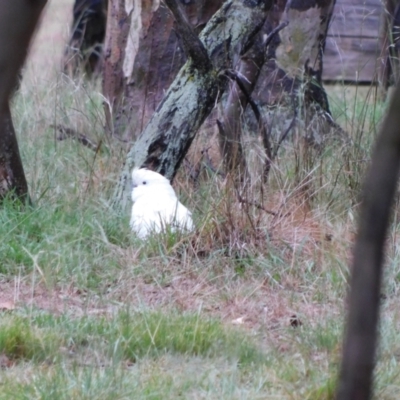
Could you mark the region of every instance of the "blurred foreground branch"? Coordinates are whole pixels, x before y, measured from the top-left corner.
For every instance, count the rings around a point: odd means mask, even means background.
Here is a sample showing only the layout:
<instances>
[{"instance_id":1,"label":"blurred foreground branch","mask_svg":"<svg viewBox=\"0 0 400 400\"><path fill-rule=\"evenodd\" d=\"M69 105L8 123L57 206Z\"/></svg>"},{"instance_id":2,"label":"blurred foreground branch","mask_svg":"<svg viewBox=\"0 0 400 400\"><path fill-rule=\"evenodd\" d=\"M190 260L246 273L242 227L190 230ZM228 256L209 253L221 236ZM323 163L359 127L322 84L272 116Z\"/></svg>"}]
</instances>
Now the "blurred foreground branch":
<instances>
[{"instance_id":1,"label":"blurred foreground branch","mask_svg":"<svg viewBox=\"0 0 400 400\"><path fill-rule=\"evenodd\" d=\"M18 86L18 76L28 51L30 41L42 10L47 0L0 0L0 198L4 197L8 192L23 200L28 200L28 189L20 156L16 137L12 121L9 105L9 99L13 91Z\"/></svg>"},{"instance_id":2,"label":"blurred foreground branch","mask_svg":"<svg viewBox=\"0 0 400 400\"><path fill-rule=\"evenodd\" d=\"M344 342L343 355L337 400L366 400L372 398L372 387L377 339L384 244L389 224L391 207L397 184L400 166L400 85L395 92L375 146L370 167L366 177L362 194L362 203L359 222L359 228L354 250L354 256L349 297L349 309Z\"/></svg>"}]
</instances>

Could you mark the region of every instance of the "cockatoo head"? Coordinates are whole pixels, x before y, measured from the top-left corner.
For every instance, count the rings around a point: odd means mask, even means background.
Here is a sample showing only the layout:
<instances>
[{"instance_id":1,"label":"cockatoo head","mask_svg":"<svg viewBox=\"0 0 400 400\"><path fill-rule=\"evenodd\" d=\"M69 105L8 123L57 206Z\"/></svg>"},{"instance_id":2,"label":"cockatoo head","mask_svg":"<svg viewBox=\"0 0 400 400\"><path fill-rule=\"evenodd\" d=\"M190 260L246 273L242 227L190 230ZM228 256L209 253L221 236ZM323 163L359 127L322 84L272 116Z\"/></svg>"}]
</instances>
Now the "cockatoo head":
<instances>
[{"instance_id":1,"label":"cockatoo head","mask_svg":"<svg viewBox=\"0 0 400 400\"><path fill-rule=\"evenodd\" d=\"M132 182L133 186L132 193L132 201L134 202L140 197L144 195L149 195L153 190L155 196L157 196L157 192L162 193L165 191L172 192L175 197L175 194L169 180L160 174L154 171L143 168L139 169L135 168L132 172Z\"/></svg>"}]
</instances>

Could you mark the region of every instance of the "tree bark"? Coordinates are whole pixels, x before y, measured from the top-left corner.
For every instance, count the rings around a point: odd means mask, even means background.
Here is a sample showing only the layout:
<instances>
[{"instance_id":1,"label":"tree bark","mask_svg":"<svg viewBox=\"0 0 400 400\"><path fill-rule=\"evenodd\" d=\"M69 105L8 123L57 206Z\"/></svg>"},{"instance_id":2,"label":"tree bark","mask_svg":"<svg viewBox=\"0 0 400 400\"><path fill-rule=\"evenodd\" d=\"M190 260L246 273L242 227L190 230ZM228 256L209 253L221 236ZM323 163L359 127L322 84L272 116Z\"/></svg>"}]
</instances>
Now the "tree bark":
<instances>
[{"instance_id":1,"label":"tree bark","mask_svg":"<svg viewBox=\"0 0 400 400\"><path fill-rule=\"evenodd\" d=\"M28 188L21 160L17 141L11 115L10 109L7 102L0 113L0 136L1 140L0 149L0 199L4 198L7 194L11 192L18 198L24 200L28 199Z\"/></svg>"},{"instance_id":2,"label":"tree bark","mask_svg":"<svg viewBox=\"0 0 400 400\"><path fill-rule=\"evenodd\" d=\"M345 133L332 119L326 94L322 85L323 55L327 30L333 11L335 0L306 0L287 1L276 1L274 9L269 13L263 32L268 35L282 23L288 23L272 41L267 50L267 58L253 92L253 99L259 104L275 145L279 145L283 136L288 136L296 131L305 133L305 138L317 145L322 145L327 137L335 136L346 137ZM256 124L249 109L246 114L251 126L256 129Z\"/></svg>"},{"instance_id":3,"label":"tree bark","mask_svg":"<svg viewBox=\"0 0 400 400\"><path fill-rule=\"evenodd\" d=\"M251 48L241 58L236 71L228 71L227 73L231 80L229 87L228 94L223 113L223 122L218 121L220 137L220 147L225 165L227 171L234 171L245 172L246 164L243 154L241 142L243 117L247 106L251 105L251 111L257 122L256 132L261 134L266 155L266 161L265 176L269 175L268 174L273 155L272 152L269 130L252 95L255 86L266 58L266 50L277 34L289 24L286 21L271 30L267 28L271 25L266 21L264 25L265 28L258 33ZM272 4L268 12L271 13ZM270 32L265 35L265 31Z\"/></svg>"},{"instance_id":4,"label":"tree bark","mask_svg":"<svg viewBox=\"0 0 400 400\"><path fill-rule=\"evenodd\" d=\"M100 72L102 68L103 56L103 46L106 32L107 0L75 0L73 11L73 19L70 39L64 55L64 71L70 75L74 76L84 71L89 77Z\"/></svg>"},{"instance_id":5,"label":"tree bark","mask_svg":"<svg viewBox=\"0 0 400 400\"><path fill-rule=\"evenodd\" d=\"M109 0L106 33L104 49L103 84L103 93L106 99L104 106L106 121L106 132L112 135L116 130L115 124L118 122L114 118L115 111L120 109L124 87L123 66L125 55L125 49L129 31L130 23L125 7L125 0Z\"/></svg>"},{"instance_id":6,"label":"tree bark","mask_svg":"<svg viewBox=\"0 0 400 400\"><path fill-rule=\"evenodd\" d=\"M18 75L25 59L31 38L46 0L0 0L0 198L9 193L24 201L28 200L28 189L19 152L9 106L9 97L17 85Z\"/></svg>"},{"instance_id":7,"label":"tree bark","mask_svg":"<svg viewBox=\"0 0 400 400\"><path fill-rule=\"evenodd\" d=\"M364 183L358 233L355 245L349 296L349 306L343 350L343 355L337 396L337 400L369 400L372 396L373 367L374 369L379 315L380 291L381 283L384 245L389 223L391 208L397 185L400 167L400 86L398 86L393 96L388 113L381 128L372 157L371 164Z\"/></svg>"},{"instance_id":8,"label":"tree bark","mask_svg":"<svg viewBox=\"0 0 400 400\"><path fill-rule=\"evenodd\" d=\"M235 78L231 77L231 81L229 85L228 94L222 117L224 121L219 123L220 145L221 152L226 170L232 172L236 171L242 176L246 169L246 164L241 144L243 115L251 95L265 59L265 47L262 33L260 32L256 37L253 45L241 59L235 72Z\"/></svg>"},{"instance_id":9,"label":"tree bark","mask_svg":"<svg viewBox=\"0 0 400 400\"><path fill-rule=\"evenodd\" d=\"M231 69L238 62L238 58L250 48L255 37L264 23L265 18L266 2L262 1L236 1L228 0L207 24L201 33L200 39L206 48L213 67L209 72L200 72L191 58L187 61L170 87L167 93L129 153L116 193L115 202L124 205L126 197L125 189L129 178L129 172L134 166L141 167L147 167L160 173L169 179L173 178L196 133L213 107L218 97L225 89L226 84L225 69Z\"/></svg>"},{"instance_id":10,"label":"tree bark","mask_svg":"<svg viewBox=\"0 0 400 400\"><path fill-rule=\"evenodd\" d=\"M112 134L125 141L130 141L138 136L161 101L167 89L186 60L186 57L176 33L177 26L168 8L158 0L134 0L129 7L127 0L111 0L110 7L113 17L109 12L105 56L105 69L103 92L108 101L106 113L108 125ZM181 1L183 10L188 19L197 32L201 30L212 15L216 12L224 0Z\"/></svg>"},{"instance_id":11,"label":"tree bark","mask_svg":"<svg viewBox=\"0 0 400 400\"><path fill-rule=\"evenodd\" d=\"M269 10L266 22L260 35L268 41L263 47L257 40L246 56L242 58L236 72L237 79L231 83L228 97L224 108L223 121L219 123L220 131L220 145L227 170L245 170L245 161L241 150L242 120L237 117L245 114L251 130L261 134L266 154L266 161L264 178L267 179L272 159L276 155L280 145L289 135L296 131L314 144L321 145L331 131L345 137L344 132L333 121L329 108L327 97L322 85L323 53L328 26L334 8L334 0L319 0L310 1L298 0L293 2L275 1L273 9ZM252 108L246 108L250 95Z\"/></svg>"}]
</instances>

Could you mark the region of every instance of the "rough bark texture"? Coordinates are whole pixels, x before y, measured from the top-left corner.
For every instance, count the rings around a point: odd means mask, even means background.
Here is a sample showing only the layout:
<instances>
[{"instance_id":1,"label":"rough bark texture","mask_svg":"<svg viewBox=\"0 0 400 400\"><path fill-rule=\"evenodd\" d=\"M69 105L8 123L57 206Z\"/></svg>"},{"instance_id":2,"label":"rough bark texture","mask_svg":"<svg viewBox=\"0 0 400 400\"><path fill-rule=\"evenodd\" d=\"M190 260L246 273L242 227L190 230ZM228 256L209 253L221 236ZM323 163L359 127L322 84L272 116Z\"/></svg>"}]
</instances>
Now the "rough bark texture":
<instances>
[{"instance_id":1,"label":"rough bark texture","mask_svg":"<svg viewBox=\"0 0 400 400\"><path fill-rule=\"evenodd\" d=\"M260 31L256 37L253 46L243 55L235 72L236 80L232 77L229 85L228 94L222 117L223 121L219 126L221 155L223 156L225 166L228 171L238 170L244 173L245 169L245 158L244 158L241 144L243 115L246 108L265 59L265 52L263 35Z\"/></svg>"},{"instance_id":2,"label":"rough bark texture","mask_svg":"<svg viewBox=\"0 0 400 400\"><path fill-rule=\"evenodd\" d=\"M392 201L396 190L400 166L400 86L398 86L394 94L373 153L371 165L367 174L362 194L362 205L359 220L359 228L355 246L349 297L349 309L343 351L343 357L341 369L337 400L366 400L372 398L372 385L378 321L384 245L388 227Z\"/></svg>"},{"instance_id":3,"label":"rough bark texture","mask_svg":"<svg viewBox=\"0 0 400 400\"><path fill-rule=\"evenodd\" d=\"M157 0L137 0L129 2L125 0L112 0L109 7L118 10L120 14L116 13L114 19L114 32L107 28L107 42L115 41L115 37L120 37L120 43L106 46L106 69L104 83L104 95L110 102L108 124L111 128L113 134L127 141L134 139L142 130L162 99L167 89L186 60L186 56L183 51L176 33L176 24L172 15L164 3ZM200 0L198 1L181 1L181 5L188 19L198 33L205 24L221 5L224 0ZM110 58L111 51L117 52L123 65L123 69ZM125 11L125 17L121 15L121 11Z\"/></svg>"},{"instance_id":4,"label":"rough bark texture","mask_svg":"<svg viewBox=\"0 0 400 400\"><path fill-rule=\"evenodd\" d=\"M287 22L287 26L274 39L267 49L267 60L262 69L253 94L254 99L262 109L264 117L268 124L273 139L278 143L289 128L291 135L295 132L306 132L306 137L316 144L320 145L326 137L331 137L333 133L343 136L344 132L332 120L326 95L321 82L323 62L323 53L328 25L333 11L335 0L298 0L289 2L278 0L268 16L264 29L266 36L282 22ZM250 111L246 111L251 129L257 130L257 126L252 120Z\"/></svg>"},{"instance_id":5,"label":"rough bark texture","mask_svg":"<svg viewBox=\"0 0 400 400\"><path fill-rule=\"evenodd\" d=\"M181 70L143 132L131 151L135 166L145 166L157 171L169 178L173 178L178 167L197 131L214 106L218 93L224 89L224 70L231 67L237 57L259 29L265 16L264 12L264 4L260 6L248 5L246 1L242 2L227 1L222 8L210 21L204 29L200 37L206 48L213 65L213 69L206 73L201 73L190 59Z\"/></svg>"},{"instance_id":6,"label":"rough bark texture","mask_svg":"<svg viewBox=\"0 0 400 400\"><path fill-rule=\"evenodd\" d=\"M28 200L28 189L19 153L15 132L13 127L9 105L9 98L17 84L18 74L26 56L30 40L46 0L0 0L0 198L8 193L12 193L22 200Z\"/></svg>"},{"instance_id":7,"label":"rough bark texture","mask_svg":"<svg viewBox=\"0 0 400 400\"><path fill-rule=\"evenodd\" d=\"M241 76L242 89L238 87L238 79L231 84L223 115L223 123L220 123L220 145L227 170L244 169L245 162L241 147L242 121L238 117L245 113L250 133L259 133L262 137L266 154L265 179L268 175L271 160L284 139L295 132L314 144L321 145L327 134L332 132L332 128L341 134L345 133L332 120L326 95L322 85L323 53L329 21L333 12L334 0L309 1L299 0L288 2L280 0L274 3L274 8L269 10L262 34L264 46L260 45L261 41L255 42L247 57L243 57L236 71L237 77ZM246 108L250 93L258 108L257 113L251 101L252 108ZM268 52L265 58L265 46ZM256 88L252 94L255 84Z\"/></svg>"},{"instance_id":8,"label":"rough bark texture","mask_svg":"<svg viewBox=\"0 0 400 400\"><path fill-rule=\"evenodd\" d=\"M190 58L184 65L139 138L134 145L128 155L127 160L116 195L116 203L125 200L125 187L129 178L129 172L134 166L141 167L149 167L172 180L196 133L216 102L218 94L224 91L226 85L225 70L230 69L238 62L238 58L250 48L255 36L259 31L264 22L266 5L264 1L236 1L228 0L207 24L201 33L200 38L206 48L213 67L208 73L200 73Z\"/></svg>"},{"instance_id":9,"label":"rough bark texture","mask_svg":"<svg viewBox=\"0 0 400 400\"><path fill-rule=\"evenodd\" d=\"M243 178L243 174L246 170L246 163L241 144L243 123L245 122L243 117L247 106L250 105L250 111L257 124L256 131L260 133L262 138L266 157L266 162L264 172L264 178L267 178L273 157L269 129L266 124L258 106L251 95L253 91L266 58L266 50L278 33L289 24L285 21L280 24L266 35L265 28L257 34L252 46L241 58L240 62L237 67L236 71L226 71L231 80L222 116L223 121L217 121L220 135L220 147L225 165L227 171L234 171L239 172L239 177ZM268 10L271 14L272 2ZM264 25L268 27L267 21Z\"/></svg>"},{"instance_id":10,"label":"rough bark texture","mask_svg":"<svg viewBox=\"0 0 400 400\"><path fill-rule=\"evenodd\" d=\"M1 141L0 146L0 199L7 195L11 190L19 199L27 198L28 194L28 188L21 160L17 141L11 115L10 109L8 103L7 103L0 112L0 137Z\"/></svg>"},{"instance_id":11,"label":"rough bark texture","mask_svg":"<svg viewBox=\"0 0 400 400\"><path fill-rule=\"evenodd\" d=\"M106 121L106 129L107 133L111 134L115 131L114 122L114 110L120 109L124 87L123 66L125 55L125 49L129 31L130 25L125 7L125 0L109 0L108 9L106 35L104 50L103 81L103 94L107 100L104 105Z\"/></svg>"}]
</instances>

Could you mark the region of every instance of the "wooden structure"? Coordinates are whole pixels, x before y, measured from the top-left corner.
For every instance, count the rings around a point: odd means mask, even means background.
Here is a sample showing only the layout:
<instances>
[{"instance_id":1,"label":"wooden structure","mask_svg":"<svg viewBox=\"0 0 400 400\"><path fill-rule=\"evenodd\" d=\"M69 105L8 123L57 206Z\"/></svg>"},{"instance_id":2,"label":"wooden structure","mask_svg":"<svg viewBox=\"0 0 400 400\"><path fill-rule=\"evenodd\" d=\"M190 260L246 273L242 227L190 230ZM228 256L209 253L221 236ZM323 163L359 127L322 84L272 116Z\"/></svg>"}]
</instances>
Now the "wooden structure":
<instances>
[{"instance_id":1,"label":"wooden structure","mask_svg":"<svg viewBox=\"0 0 400 400\"><path fill-rule=\"evenodd\" d=\"M371 0L337 0L328 33L324 57L323 81L337 81L367 83L382 81L383 77L387 75L386 66L388 43L388 27L389 15L384 5L391 1ZM394 10L388 10L393 15Z\"/></svg>"}]
</instances>

